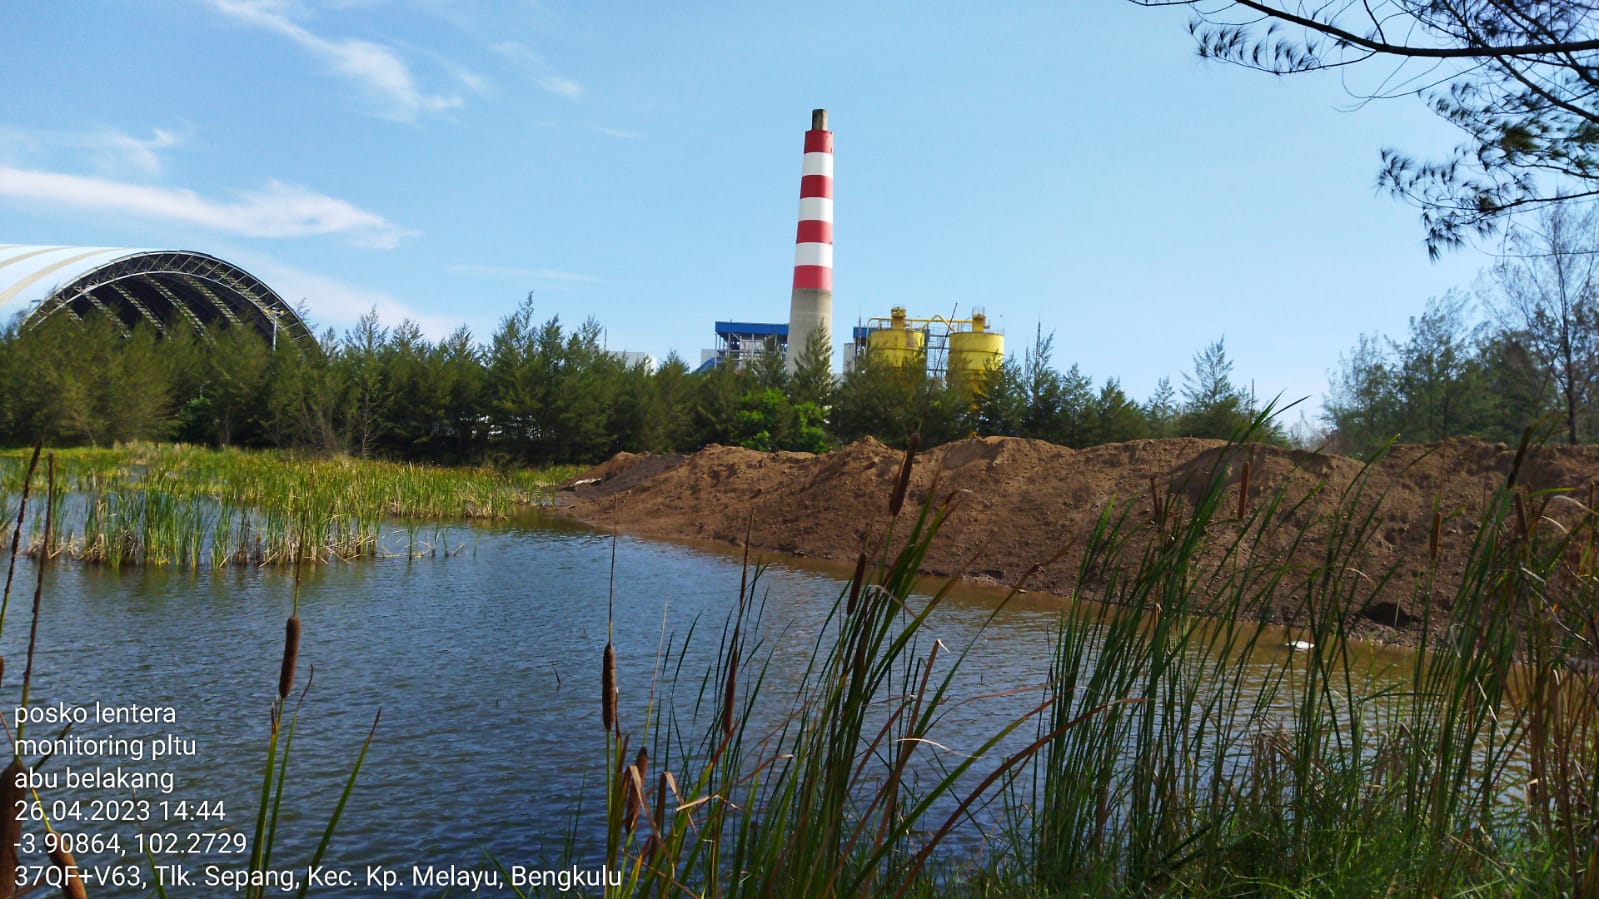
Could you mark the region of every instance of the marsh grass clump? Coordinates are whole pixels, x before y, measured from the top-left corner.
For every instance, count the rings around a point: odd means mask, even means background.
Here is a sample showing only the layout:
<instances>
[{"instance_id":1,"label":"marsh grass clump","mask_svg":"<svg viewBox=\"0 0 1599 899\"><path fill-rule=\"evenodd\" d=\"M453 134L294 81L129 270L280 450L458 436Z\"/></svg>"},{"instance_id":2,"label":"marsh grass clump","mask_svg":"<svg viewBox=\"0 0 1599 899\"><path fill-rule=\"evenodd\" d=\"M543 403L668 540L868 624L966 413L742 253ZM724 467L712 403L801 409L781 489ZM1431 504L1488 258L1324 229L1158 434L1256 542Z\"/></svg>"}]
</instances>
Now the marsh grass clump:
<instances>
[{"instance_id":1,"label":"marsh grass clump","mask_svg":"<svg viewBox=\"0 0 1599 899\"><path fill-rule=\"evenodd\" d=\"M684 681L687 643L669 647L657 662L670 676L663 697L651 696L644 721L608 728L607 863L626 875L617 895L841 896L898 894L929 883L945 869L934 853L979 801L990 797L1045 744L1041 740L1001 761L984 755L1034 719L1026 714L1001 725L974 751L951 764L929 765L925 755L965 648L950 650L922 633L947 593L940 591L925 602L912 602L914 583L927 546L960 497L952 492L941 504L928 503L907 522L894 515L868 549L876 566L862 562L814 640L810 664L792 693L770 686L758 588L763 568L747 563L736 604L722 632L716 659L702 677ZM630 765L619 765L631 737L649 741L649 752ZM915 449L913 444L894 487L903 497ZM650 790L646 760L660 771Z\"/></svg>"},{"instance_id":2,"label":"marsh grass clump","mask_svg":"<svg viewBox=\"0 0 1599 899\"><path fill-rule=\"evenodd\" d=\"M943 895L1594 895L1599 892L1599 693L1593 664L1599 621L1595 510L1583 491L1528 492L1518 481L1530 436L1478 526L1467 569L1449 596L1436 596L1438 553L1429 542L1426 576L1402 582L1372 561L1385 498L1367 471L1339 490L1329 512L1316 514L1329 484L1305 496L1235 470L1226 452L1199 488L1152 483L1149 504L1109 503L1078 549L1078 583L1094 590L1063 607L1049 682L1021 713L996 720L980 744L948 757L931 751L967 649L945 647L924 632L946 595L912 597L913 574L959 497L929 495L920 512L892 518L863 549L812 649L797 688L768 680L771 651L756 594L762 568L750 567L704 674L688 673L688 637L662 651L643 720L608 711L607 863L626 877L612 895L768 896ZM1358 619L1407 595L1446 620L1423 621L1424 644L1411 665L1383 672L1351 634ZM1286 636L1264 622L1285 593L1298 597L1303 628ZM1294 540L1266 540L1284 521L1300 522ZM626 764L630 740L649 749ZM967 831L959 852L948 841L955 830Z\"/></svg>"},{"instance_id":3,"label":"marsh grass clump","mask_svg":"<svg viewBox=\"0 0 1599 899\"><path fill-rule=\"evenodd\" d=\"M64 554L80 561L111 566L144 565L192 570L207 566L289 564L303 554L312 562L451 552L440 535L421 540L421 522L506 517L518 510L548 502L552 487L576 471L570 467L504 474L484 469L454 469L342 458L301 458L281 452L252 452L165 445L138 445L115 450L72 450L61 453L64 490L52 497L58 513L49 532L33 531L23 546L30 553ZM23 486L20 456L0 452L0 494L8 511ZM384 525L397 519L404 520L404 549L384 543Z\"/></svg>"},{"instance_id":4,"label":"marsh grass clump","mask_svg":"<svg viewBox=\"0 0 1599 899\"><path fill-rule=\"evenodd\" d=\"M1569 494L1530 494L1516 484L1530 435L1479 525L1467 570L1456 595L1432 602L1438 553L1429 548L1430 574L1411 586L1372 566L1367 551L1380 529L1382 499L1363 472L1338 498L1315 565L1290 561L1310 526L1279 556L1266 552L1261 530L1281 520L1285 494L1269 491L1232 532L1212 527L1226 479L1218 469L1191 507L1157 501L1151 522L1107 510L1082 560L1101 576L1110 616L1076 605L1067 611L1055 662L1053 721L1116 697L1140 698L1055 738L1037 769L1016 835L1032 860L1029 881L1041 889L1131 894L1223 895L1261 887L1308 895L1439 895L1473 891L1530 895L1599 888L1593 777L1599 707L1591 670L1598 592L1573 549L1590 541L1596 524L1591 506L1557 526L1548 505L1571 501ZM1399 686L1372 687L1369 659L1348 633L1357 616L1413 589L1422 609L1447 608L1448 621L1423 621L1424 645ZM1268 595L1298 595L1307 624L1292 653L1261 652L1274 638L1258 623ZM1163 532L1164 540L1132 540L1143 527Z\"/></svg>"},{"instance_id":5,"label":"marsh grass clump","mask_svg":"<svg viewBox=\"0 0 1599 899\"><path fill-rule=\"evenodd\" d=\"M272 856L287 782L287 768L300 707L310 686L309 676L297 700L290 696L298 662L301 626L298 611L302 569L305 557L296 560L292 611L287 621L276 697L271 701L269 738L255 826L250 840L249 883L241 892L250 899L265 899ZM18 714L14 730L9 723L4 727L12 746L11 760L0 773L0 898L27 894L45 885L46 877L40 872L30 881L18 878L23 823L31 803L33 818L49 833L59 833L58 827L76 822L51 821L46 809L55 814L61 803L46 805L37 787L27 786L23 775L51 762L52 756L29 760L20 755L27 719ZM45 498L44 544L35 561L35 578L25 664L16 709L29 706L44 595L45 574L54 557L51 541L58 489L55 455L47 453L44 478ZM67 845L53 841L46 844L46 855L55 873L50 880L66 899L87 899L84 870ZM0 603L0 633L9 607L19 543L25 524L29 498L42 447L35 447L21 483L16 518L11 531L13 546ZM308 866L316 867L326 854L373 739L381 712L376 714ZM154 895L165 897L168 893L156 869L156 856L144 855ZM312 890L309 878L300 880L297 896L304 897ZM0 677L5 668L0 658Z\"/></svg>"}]
</instances>

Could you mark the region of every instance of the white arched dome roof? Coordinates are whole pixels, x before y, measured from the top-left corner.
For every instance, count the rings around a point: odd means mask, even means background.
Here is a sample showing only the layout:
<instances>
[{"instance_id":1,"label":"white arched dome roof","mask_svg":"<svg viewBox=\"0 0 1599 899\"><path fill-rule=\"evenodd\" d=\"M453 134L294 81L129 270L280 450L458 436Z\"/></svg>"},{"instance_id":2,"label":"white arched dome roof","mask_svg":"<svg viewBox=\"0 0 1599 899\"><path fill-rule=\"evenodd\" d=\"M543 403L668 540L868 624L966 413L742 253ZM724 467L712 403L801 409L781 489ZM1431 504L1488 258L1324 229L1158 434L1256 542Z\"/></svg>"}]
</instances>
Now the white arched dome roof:
<instances>
[{"instance_id":1,"label":"white arched dome roof","mask_svg":"<svg viewBox=\"0 0 1599 899\"><path fill-rule=\"evenodd\" d=\"M218 322L249 325L274 343L280 337L298 339L312 336L306 324L271 288L242 269L216 257L189 251L0 244L0 317L24 312L23 329L58 313L78 318L94 309L107 314L129 328L141 321L159 329L176 320L186 320L203 330Z\"/></svg>"}]
</instances>

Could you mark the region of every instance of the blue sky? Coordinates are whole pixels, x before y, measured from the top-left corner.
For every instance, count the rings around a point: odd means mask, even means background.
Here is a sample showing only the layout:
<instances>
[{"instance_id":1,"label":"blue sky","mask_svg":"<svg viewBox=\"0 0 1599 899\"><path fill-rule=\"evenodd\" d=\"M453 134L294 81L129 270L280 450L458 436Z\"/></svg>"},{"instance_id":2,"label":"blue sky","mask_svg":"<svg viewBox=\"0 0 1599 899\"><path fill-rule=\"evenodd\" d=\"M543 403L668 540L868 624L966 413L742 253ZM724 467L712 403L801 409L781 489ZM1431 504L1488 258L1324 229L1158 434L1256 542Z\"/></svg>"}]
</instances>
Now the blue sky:
<instances>
[{"instance_id":1,"label":"blue sky","mask_svg":"<svg viewBox=\"0 0 1599 899\"><path fill-rule=\"evenodd\" d=\"M803 136L813 107L827 107L836 137L835 342L854 322L905 304L915 316L986 309L1015 353L1053 331L1057 368L1076 362L1098 382L1115 375L1141 401L1164 374L1180 387L1194 352L1223 335L1239 382L1320 405L1329 371L1364 331L1400 336L1428 298L1470 284L1489 257L1471 249L1429 263L1415 209L1375 192L1380 147L1442 157L1455 137L1415 99L1356 105L1338 75L1279 79L1197 60L1181 10L1146 10L1118 0L1015 4L997 11L980 4L657 4L415 0L127 0L115 3L5 3L0 10L8 51L0 57L0 242L193 249L235 261L339 331L374 306L388 325L410 316L435 337L465 323L483 340L531 289L539 317L601 321L610 347L697 359L717 319L787 320Z\"/></svg>"}]
</instances>

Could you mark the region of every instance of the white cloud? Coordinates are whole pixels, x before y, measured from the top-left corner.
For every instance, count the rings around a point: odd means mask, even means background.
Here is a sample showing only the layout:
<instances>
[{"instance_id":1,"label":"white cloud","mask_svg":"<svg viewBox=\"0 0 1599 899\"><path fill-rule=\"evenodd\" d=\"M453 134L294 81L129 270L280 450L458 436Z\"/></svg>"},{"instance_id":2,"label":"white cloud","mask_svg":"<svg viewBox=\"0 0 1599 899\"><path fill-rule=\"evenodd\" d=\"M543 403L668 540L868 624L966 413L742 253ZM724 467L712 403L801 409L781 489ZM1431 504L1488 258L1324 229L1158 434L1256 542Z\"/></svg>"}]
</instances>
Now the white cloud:
<instances>
[{"instance_id":1,"label":"white cloud","mask_svg":"<svg viewBox=\"0 0 1599 899\"><path fill-rule=\"evenodd\" d=\"M482 95L489 93L491 89L491 85L487 78L473 71L458 67L455 72L455 77L470 91L475 94Z\"/></svg>"},{"instance_id":2,"label":"white cloud","mask_svg":"<svg viewBox=\"0 0 1599 899\"><path fill-rule=\"evenodd\" d=\"M493 51L510 61L529 66L543 66L547 64L541 55L527 45L514 41L499 41L490 45Z\"/></svg>"},{"instance_id":3,"label":"white cloud","mask_svg":"<svg viewBox=\"0 0 1599 899\"><path fill-rule=\"evenodd\" d=\"M75 151L80 157L80 161L106 174L114 175L133 173L145 176L158 175L164 167L160 152L180 145L188 139L186 135L174 130L159 128L152 129L148 138L138 138L114 128L101 128L80 132L22 129L0 126L0 154L7 163L21 165L23 159L44 157L57 150Z\"/></svg>"},{"instance_id":4,"label":"white cloud","mask_svg":"<svg viewBox=\"0 0 1599 899\"><path fill-rule=\"evenodd\" d=\"M0 166L0 196L70 205L82 208L127 213L205 226L221 232L251 237L280 238L338 234L368 247L391 248L413 233L355 205L301 187L272 180L261 190L242 193L237 201L225 202L205 198L191 190L148 186L97 178Z\"/></svg>"},{"instance_id":5,"label":"white cloud","mask_svg":"<svg viewBox=\"0 0 1599 899\"><path fill-rule=\"evenodd\" d=\"M551 67L541 54L524 44L514 41L500 41L489 45L492 50L532 79L537 86L550 93L573 100L584 93L584 87L575 80L548 74L534 74L538 72L547 72Z\"/></svg>"},{"instance_id":6,"label":"white cloud","mask_svg":"<svg viewBox=\"0 0 1599 899\"><path fill-rule=\"evenodd\" d=\"M462 264L448 267L450 272L466 276L500 280L523 281L553 281L571 283L594 283L600 279L590 275L555 270L486 265Z\"/></svg>"},{"instance_id":7,"label":"white cloud","mask_svg":"<svg viewBox=\"0 0 1599 899\"><path fill-rule=\"evenodd\" d=\"M576 82L569 79L552 76L547 76L538 79L538 85L543 89L551 93L568 98L575 98L581 95L583 91L582 86Z\"/></svg>"},{"instance_id":8,"label":"white cloud","mask_svg":"<svg viewBox=\"0 0 1599 899\"><path fill-rule=\"evenodd\" d=\"M109 146L120 153L123 160L134 169L148 175L158 174L162 167L162 162L156 151L176 146L179 142L179 137L173 132L158 128L152 130L152 136L148 139L142 140L118 131L112 131L106 134L106 141Z\"/></svg>"},{"instance_id":9,"label":"white cloud","mask_svg":"<svg viewBox=\"0 0 1599 899\"><path fill-rule=\"evenodd\" d=\"M360 84L382 100L386 116L409 122L423 114L462 106L461 97L430 94L418 88L407 64L389 47L358 39L329 39L316 34L291 20L286 14L283 4L269 0L211 0L211 5L220 12L244 23L280 34L321 59L336 73Z\"/></svg>"}]
</instances>

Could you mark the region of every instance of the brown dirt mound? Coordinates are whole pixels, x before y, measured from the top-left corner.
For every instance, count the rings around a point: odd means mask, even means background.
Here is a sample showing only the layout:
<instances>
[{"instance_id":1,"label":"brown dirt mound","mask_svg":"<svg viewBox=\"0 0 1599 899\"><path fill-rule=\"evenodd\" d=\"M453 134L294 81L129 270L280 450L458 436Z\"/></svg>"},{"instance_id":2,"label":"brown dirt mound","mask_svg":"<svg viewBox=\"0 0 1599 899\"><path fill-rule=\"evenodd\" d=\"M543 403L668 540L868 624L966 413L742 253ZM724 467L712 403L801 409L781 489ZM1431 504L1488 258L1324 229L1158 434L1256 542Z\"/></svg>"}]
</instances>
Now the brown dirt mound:
<instances>
[{"instance_id":1,"label":"brown dirt mound","mask_svg":"<svg viewBox=\"0 0 1599 899\"><path fill-rule=\"evenodd\" d=\"M1352 494L1356 509L1369 509L1381 498L1370 541L1349 564L1362 577L1395 569L1395 580L1367 609L1368 636L1408 643L1424 610L1413 608L1409 584L1426 569L1435 510L1443 515L1439 570L1459 579L1486 501L1503 482L1516 456L1514 448L1463 437L1428 446L1400 446L1365 472L1361 462L1337 456L1197 439L1142 440L1075 450L1039 441L993 437L962 440L923 452L916 460L906 507L919 503L936 486L938 500L959 491L959 502L926 556L927 574L960 574L1009 584L1066 548L1064 557L1032 574L1027 586L1065 595L1075 591L1079 554L1074 551L1109 505L1144 540L1155 534L1156 498L1191 509L1214 470L1226 477L1226 500L1210 528L1239 528L1236 506L1244 461L1248 461L1250 506L1281 498L1275 514L1282 526L1269 528L1253 551L1313 562L1321 558L1331 515ZM620 455L584 474L564 507L571 516L645 536L741 543L748 525L752 548L844 562L853 560L868 533L881 533L902 453L869 438L829 454L767 453L715 445L688 457ZM1532 448L1519 482L1535 490L1564 490L1585 504L1599 475L1599 446ZM1265 614L1286 624L1302 623L1301 599L1284 595ZM1550 510L1568 526L1578 516L1577 504L1556 502ZM1289 541L1304 527L1312 538L1294 550ZM1436 593L1447 597L1455 586L1445 574Z\"/></svg>"},{"instance_id":2,"label":"brown dirt mound","mask_svg":"<svg viewBox=\"0 0 1599 899\"><path fill-rule=\"evenodd\" d=\"M573 493L575 500L563 501L562 506L575 501L591 501L612 496L635 487L682 464L686 457L680 454L663 455L620 452L605 462L586 471L570 481L557 487L558 491Z\"/></svg>"}]
</instances>

